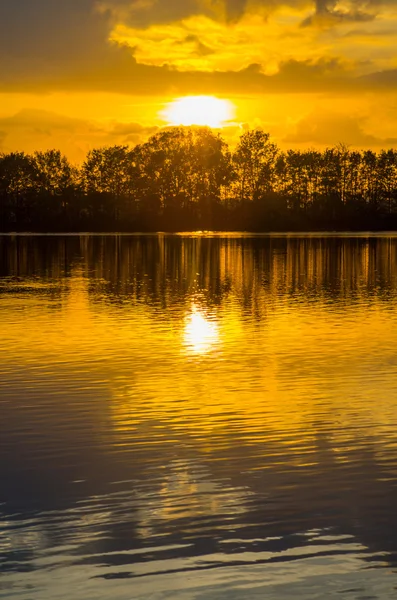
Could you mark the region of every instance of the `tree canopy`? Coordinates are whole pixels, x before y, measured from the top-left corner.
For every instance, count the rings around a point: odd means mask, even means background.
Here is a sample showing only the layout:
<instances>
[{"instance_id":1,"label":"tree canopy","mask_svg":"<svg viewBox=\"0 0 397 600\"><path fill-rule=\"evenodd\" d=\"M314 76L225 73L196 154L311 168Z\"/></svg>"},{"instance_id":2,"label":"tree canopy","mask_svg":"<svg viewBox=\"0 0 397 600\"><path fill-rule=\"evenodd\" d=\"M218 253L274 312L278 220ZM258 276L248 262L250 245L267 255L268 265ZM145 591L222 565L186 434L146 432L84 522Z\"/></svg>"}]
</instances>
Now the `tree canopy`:
<instances>
[{"instance_id":1,"label":"tree canopy","mask_svg":"<svg viewBox=\"0 0 397 600\"><path fill-rule=\"evenodd\" d=\"M143 143L132 148L127 146L110 146L91 150L80 167L75 167L56 149L30 155L20 152L0 154L0 231L136 231L212 229L219 230L250 230L255 231L361 229L397 229L397 151L390 149L379 152L351 150L341 144L321 152L314 149L281 151L266 132L259 129L244 132L235 148L231 150L221 135L206 127L175 127L158 132Z\"/></svg>"}]
</instances>

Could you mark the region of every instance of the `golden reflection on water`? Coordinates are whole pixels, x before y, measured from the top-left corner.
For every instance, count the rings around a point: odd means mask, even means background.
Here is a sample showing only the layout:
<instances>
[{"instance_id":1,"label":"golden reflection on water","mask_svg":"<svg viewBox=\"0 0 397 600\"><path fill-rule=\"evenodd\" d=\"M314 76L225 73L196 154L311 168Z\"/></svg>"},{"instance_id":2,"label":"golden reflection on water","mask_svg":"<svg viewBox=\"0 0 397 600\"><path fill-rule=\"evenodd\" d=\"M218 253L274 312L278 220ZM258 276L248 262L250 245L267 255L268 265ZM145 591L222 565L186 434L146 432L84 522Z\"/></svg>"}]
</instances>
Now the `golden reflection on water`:
<instances>
[{"instance_id":1,"label":"golden reflection on water","mask_svg":"<svg viewBox=\"0 0 397 600\"><path fill-rule=\"evenodd\" d=\"M9 294L3 299L2 318L7 325L2 340L6 364L61 365L63 369L82 368L96 378L99 370L110 396L109 410L118 445L117 431L127 433L159 421L165 429L195 433L204 451L212 451L208 436L222 438L222 444L233 446L236 434L246 444L257 444L261 438L274 439L279 445L294 443L312 455L316 438L327 430L327 443L336 448L353 444L360 434L378 439L395 411L396 380L388 374L395 365L396 317L393 303L397 290L396 241L389 238L334 240L308 238L258 241L246 239L177 239L161 237L157 238L78 238L59 241L55 251L40 254L38 245L33 243L33 259L28 256L29 240L17 240L18 250L3 254L12 279L2 284ZM310 461L305 452L296 452L292 460L302 465ZM394 444L397 436L392 430L381 444ZM15 317L18 308L26 315L21 339L21 320ZM335 450L336 461L345 454Z\"/></svg>"},{"instance_id":2,"label":"golden reflection on water","mask_svg":"<svg viewBox=\"0 0 397 600\"><path fill-rule=\"evenodd\" d=\"M120 564L111 562L114 538L133 556L149 543L156 555L162 542L175 550L198 544L197 554L137 561L131 570L138 575L200 567L205 559L214 564L229 562L228 543L233 557L251 563L284 557L284 572L294 581L298 568L286 568L292 557L314 558L308 570L318 577L351 570L354 587L368 546L387 552L377 537L380 523L387 532L395 511L393 491L397 472L397 238L183 238L170 236L102 237L85 236L69 238L0 238L0 406L2 410L2 439L8 458L5 468L25 481L34 465L42 478L48 477L53 495L59 481L61 504L68 501L62 487L76 494L76 504L64 522L60 545L75 526L73 544L77 538L92 561L92 578L120 573ZM351 542L331 543L318 531L318 542L272 547L272 541L331 524L352 535ZM332 568L329 556L322 571L316 554L325 550L342 555ZM29 537L33 550L52 536ZM277 578L276 561L265 564L270 579ZM7 553L20 543L11 530ZM164 589L164 578L141 587ZM236 566L224 581L235 583ZM263 582L263 564L256 574L258 585ZM211 539L211 552L202 540ZM343 552L349 552L350 568Z\"/></svg>"},{"instance_id":3,"label":"golden reflection on water","mask_svg":"<svg viewBox=\"0 0 397 600\"><path fill-rule=\"evenodd\" d=\"M187 352L192 352L198 354L204 354L214 349L219 342L219 329L217 323L209 319L207 315L196 306L192 306L191 313L185 317L184 340Z\"/></svg>"}]
</instances>

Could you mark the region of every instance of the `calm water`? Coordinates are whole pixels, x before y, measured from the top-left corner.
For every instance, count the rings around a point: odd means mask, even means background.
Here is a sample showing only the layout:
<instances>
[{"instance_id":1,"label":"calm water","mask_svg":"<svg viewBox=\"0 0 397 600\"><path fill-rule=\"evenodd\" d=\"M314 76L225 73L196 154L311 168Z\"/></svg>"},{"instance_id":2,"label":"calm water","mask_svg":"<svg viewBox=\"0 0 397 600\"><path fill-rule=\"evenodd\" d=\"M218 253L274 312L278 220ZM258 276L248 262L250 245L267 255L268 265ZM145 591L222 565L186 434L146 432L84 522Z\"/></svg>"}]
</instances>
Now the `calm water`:
<instances>
[{"instance_id":1,"label":"calm water","mask_svg":"<svg viewBox=\"0 0 397 600\"><path fill-rule=\"evenodd\" d=\"M159 236L0 237L0 597L35 600L226 599L397 599L397 237L241 237Z\"/></svg>"}]
</instances>

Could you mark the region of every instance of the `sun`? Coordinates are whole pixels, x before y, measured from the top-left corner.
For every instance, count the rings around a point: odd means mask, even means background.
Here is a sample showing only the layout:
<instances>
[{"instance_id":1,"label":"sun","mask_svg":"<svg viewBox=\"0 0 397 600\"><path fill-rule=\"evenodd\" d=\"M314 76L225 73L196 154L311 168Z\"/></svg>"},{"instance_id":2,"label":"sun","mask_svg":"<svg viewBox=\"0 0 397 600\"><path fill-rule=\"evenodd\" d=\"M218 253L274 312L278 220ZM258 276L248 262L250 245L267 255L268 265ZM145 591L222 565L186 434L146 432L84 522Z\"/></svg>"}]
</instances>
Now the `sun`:
<instances>
[{"instance_id":1,"label":"sun","mask_svg":"<svg viewBox=\"0 0 397 600\"><path fill-rule=\"evenodd\" d=\"M171 101L159 115L170 125L178 125L189 126L193 125L200 126L206 126L214 128L220 128L225 126L234 116L234 105L229 100L221 99L211 96L187 96Z\"/></svg>"}]
</instances>

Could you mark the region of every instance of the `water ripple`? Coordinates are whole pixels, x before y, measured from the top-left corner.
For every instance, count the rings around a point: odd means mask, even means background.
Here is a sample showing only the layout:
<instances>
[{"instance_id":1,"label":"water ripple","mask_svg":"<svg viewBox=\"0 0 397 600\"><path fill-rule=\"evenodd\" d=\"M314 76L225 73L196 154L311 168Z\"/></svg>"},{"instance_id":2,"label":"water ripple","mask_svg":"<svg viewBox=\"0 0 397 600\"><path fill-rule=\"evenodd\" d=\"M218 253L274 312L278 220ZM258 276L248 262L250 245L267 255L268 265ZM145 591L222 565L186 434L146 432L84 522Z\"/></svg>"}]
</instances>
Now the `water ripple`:
<instances>
[{"instance_id":1,"label":"water ripple","mask_svg":"<svg viewBox=\"0 0 397 600\"><path fill-rule=\"evenodd\" d=\"M159 236L0 236L0 417L0 598L65 599L74 594L83 600L146 598L162 600L274 598L395 598L397 586L397 381L395 377L397 333L397 238L388 236L334 237L308 236Z\"/></svg>"}]
</instances>

